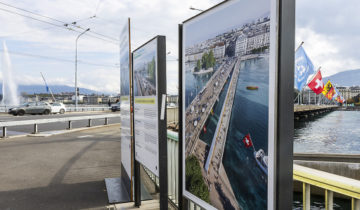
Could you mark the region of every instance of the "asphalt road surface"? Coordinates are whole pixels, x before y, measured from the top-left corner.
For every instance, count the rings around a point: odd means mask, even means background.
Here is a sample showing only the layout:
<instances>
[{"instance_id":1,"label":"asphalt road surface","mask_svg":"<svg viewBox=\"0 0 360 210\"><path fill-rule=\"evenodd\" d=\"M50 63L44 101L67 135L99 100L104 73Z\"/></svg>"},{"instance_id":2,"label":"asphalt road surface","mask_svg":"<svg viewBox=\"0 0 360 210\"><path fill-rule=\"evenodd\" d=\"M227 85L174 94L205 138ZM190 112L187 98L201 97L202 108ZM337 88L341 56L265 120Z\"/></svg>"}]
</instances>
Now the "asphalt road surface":
<instances>
[{"instance_id":1,"label":"asphalt road surface","mask_svg":"<svg viewBox=\"0 0 360 210\"><path fill-rule=\"evenodd\" d=\"M110 177L119 177L121 160L120 147L120 126L114 125L112 126L92 129L48 137L22 137L0 141L0 209L10 210L55 209L105 209L108 204L107 194L104 179Z\"/></svg>"},{"instance_id":2,"label":"asphalt road surface","mask_svg":"<svg viewBox=\"0 0 360 210\"><path fill-rule=\"evenodd\" d=\"M59 118L70 117L80 116L99 115L114 113L114 112L79 112L75 113L70 113L62 114L40 115L33 115L15 116L7 114L0 114L0 122L13 121L29 120L42 119ZM10 136L26 134L31 134L34 130L34 125L24 125L22 126L14 126L8 127L7 135ZM58 123L38 124L38 132L50 131L65 130L68 126L67 122L56 122ZM89 124L87 120L81 120L72 122L72 128L78 128L85 127ZM91 121L93 126L99 125L103 125L106 121L103 119L96 119ZM109 118L108 122L109 124L120 123L120 116L115 118ZM2 130L1 128L0 133L2 137Z\"/></svg>"}]
</instances>

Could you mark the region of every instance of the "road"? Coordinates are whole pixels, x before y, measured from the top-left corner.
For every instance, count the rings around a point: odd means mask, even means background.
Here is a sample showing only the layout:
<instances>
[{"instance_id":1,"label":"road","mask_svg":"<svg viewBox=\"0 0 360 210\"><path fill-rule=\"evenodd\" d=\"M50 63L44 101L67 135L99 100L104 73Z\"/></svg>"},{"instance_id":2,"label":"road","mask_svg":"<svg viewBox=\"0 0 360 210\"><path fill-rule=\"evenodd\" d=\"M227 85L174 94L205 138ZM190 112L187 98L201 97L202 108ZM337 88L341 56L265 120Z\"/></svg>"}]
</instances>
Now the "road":
<instances>
[{"instance_id":1,"label":"road","mask_svg":"<svg viewBox=\"0 0 360 210\"><path fill-rule=\"evenodd\" d=\"M68 113L61 115L62 114L43 115L33 115L15 116L7 114L0 114L0 122L29 120L40 119L60 118L69 117L81 116L98 115L110 113L113 112L79 112L75 113ZM17 126L9 127L7 132L8 136L27 134L32 133L34 129L33 125L25 125L23 126ZM67 129L67 122L57 122L59 123L39 124L38 127L39 132L61 130ZM73 128L87 127L88 122L87 120L79 120L72 123ZM104 125L104 119L97 119L92 121L92 125ZM109 124L120 123L120 118L109 118ZM2 128L0 132L2 136Z\"/></svg>"},{"instance_id":2,"label":"road","mask_svg":"<svg viewBox=\"0 0 360 210\"><path fill-rule=\"evenodd\" d=\"M137 96L142 96L155 95L156 93L156 89L152 83L151 85L151 82L146 79L147 78L142 77L141 73L135 73L135 79L137 86Z\"/></svg>"},{"instance_id":3,"label":"road","mask_svg":"<svg viewBox=\"0 0 360 210\"><path fill-rule=\"evenodd\" d=\"M15 138L10 140L0 141L0 209L11 209L22 210L35 209L39 210L44 209L106 209L108 202L104 179L110 177L120 177L120 172L121 157L120 150L120 126L114 125L114 126L92 129L48 137L23 137Z\"/></svg>"},{"instance_id":4,"label":"road","mask_svg":"<svg viewBox=\"0 0 360 210\"><path fill-rule=\"evenodd\" d=\"M185 155L186 157L193 153L195 147L200 133L203 129L204 124L209 115L222 90L229 78L235 64L236 59L229 59L221 64L219 68L212 76L209 80L206 85L193 100L190 105L186 108L185 115L186 113L185 144Z\"/></svg>"}]
</instances>

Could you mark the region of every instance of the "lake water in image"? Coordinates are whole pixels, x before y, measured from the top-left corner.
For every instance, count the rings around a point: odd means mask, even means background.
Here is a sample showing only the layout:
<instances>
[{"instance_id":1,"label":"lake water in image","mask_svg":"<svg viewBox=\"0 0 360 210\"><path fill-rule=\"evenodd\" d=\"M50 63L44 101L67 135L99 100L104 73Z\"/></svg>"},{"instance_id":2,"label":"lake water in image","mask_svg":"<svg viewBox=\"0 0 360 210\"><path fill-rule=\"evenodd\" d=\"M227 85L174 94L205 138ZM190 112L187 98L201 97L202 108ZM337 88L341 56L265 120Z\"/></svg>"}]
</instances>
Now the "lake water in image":
<instances>
[{"instance_id":1,"label":"lake water in image","mask_svg":"<svg viewBox=\"0 0 360 210\"><path fill-rule=\"evenodd\" d=\"M239 79L237 84L233 107L229 125L223 160L224 167L227 174L233 190L239 204L244 210L261 209L266 209L267 203L267 178L256 163L254 156L254 152L252 148L246 148L242 140L247 133L251 134L253 144L256 150L263 149L266 155L268 155L268 72L269 62L268 57L242 61L240 68ZM247 90L246 86L257 86L259 90Z\"/></svg>"},{"instance_id":2,"label":"lake water in image","mask_svg":"<svg viewBox=\"0 0 360 210\"><path fill-rule=\"evenodd\" d=\"M322 116L314 118L310 118L302 121L295 121L294 128L295 126L294 137L294 153L326 153L349 154L360 154L360 111L333 111Z\"/></svg>"},{"instance_id":3,"label":"lake water in image","mask_svg":"<svg viewBox=\"0 0 360 210\"><path fill-rule=\"evenodd\" d=\"M267 178L256 163L254 156L254 152L252 148L245 148L242 138L248 133L250 133L256 150L263 149L268 155L268 134L267 136L268 125L268 57L260 58L243 61L240 65L240 71L230 119L223 160L223 164L233 190L238 202L242 209L266 209L267 195ZM199 137L202 140L210 147L219 118L229 85L229 79L219 97L219 101L213 106L213 115L210 114L205 124L206 128L206 132L202 131ZM186 74L186 78L190 81L195 79L200 88L204 85L205 74L201 77ZM259 90L248 90L246 86L257 86Z\"/></svg>"}]
</instances>

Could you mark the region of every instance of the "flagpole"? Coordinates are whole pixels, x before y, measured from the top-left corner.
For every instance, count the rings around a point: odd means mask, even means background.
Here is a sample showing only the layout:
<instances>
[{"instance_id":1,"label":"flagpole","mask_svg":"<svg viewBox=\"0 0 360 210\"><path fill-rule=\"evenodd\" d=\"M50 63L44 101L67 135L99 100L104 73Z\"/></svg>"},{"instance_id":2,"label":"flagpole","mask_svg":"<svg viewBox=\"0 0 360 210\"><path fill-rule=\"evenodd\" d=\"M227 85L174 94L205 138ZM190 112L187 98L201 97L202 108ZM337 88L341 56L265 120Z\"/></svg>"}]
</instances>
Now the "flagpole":
<instances>
[{"instance_id":1,"label":"flagpole","mask_svg":"<svg viewBox=\"0 0 360 210\"><path fill-rule=\"evenodd\" d=\"M250 132L248 132L250 139L254 152L256 152L253 141L251 137L251 136Z\"/></svg>"},{"instance_id":2,"label":"flagpole","mask_svg":"<svg viewBox=\"0 0 360 210\"><path fill-rule=\"evenodd\" d=\"M295 53L304 43L304 42L303 40L297 48L296 47Z\"/></svg>"},{"instance_id":3,"label":"flagpole","mask_svg":"<svg viewBox=\"0 0 360 210\"><path fill-rule=\"evenodd\" d=\"M44 77L41 71L40 73L43 79L45 84L48 88L54 101L55 103L56 101L56 100L52 92L50 87L48 86Z\"/></svg>"},{"instance_id":4,"label":"flagpole","mask_svg":"<svg viewBox=\"0 0 360 210\"><path fill-rule=\"evenodd\" d=\"M320 65L319 67L315 74L313 74L312 78L309 80L307 81L312 81L319 71L320 71L321 67ZM308 94L309 96L308 104L310 104L310 89ZM316 103L316 95L315 97L315 105ZM308 82L306 86L309 84Z\"/></svg>"},{"instance_id":5,"label":"flagpole","mask_svg":"<svg viewBox=\"0 0 360 210\"><path fill-rule=\"evenodd\" d=\"M301 95L301 91L303 90L299 90L299 93L295 100L295 102L297 98L298 100L298 105L300 105L300 101L301 97L298 97ZM296 47L295 54L296 52L304 43L304 42L303 40L297 48Z\"/></svg>"}]
</instances>

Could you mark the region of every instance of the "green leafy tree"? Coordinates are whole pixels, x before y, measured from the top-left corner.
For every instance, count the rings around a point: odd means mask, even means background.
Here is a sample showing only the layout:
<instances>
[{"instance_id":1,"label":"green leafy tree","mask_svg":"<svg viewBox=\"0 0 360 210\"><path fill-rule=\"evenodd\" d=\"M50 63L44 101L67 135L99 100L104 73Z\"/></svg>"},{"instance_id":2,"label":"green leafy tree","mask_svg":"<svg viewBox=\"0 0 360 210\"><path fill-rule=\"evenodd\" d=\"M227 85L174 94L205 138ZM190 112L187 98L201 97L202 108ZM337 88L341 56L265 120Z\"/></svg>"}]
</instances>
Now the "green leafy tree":
<instances>
[{"instance_id":1,"label":"green leafy tree","mask_svg":"<svg viewBox=\"0 0 360 210\"><path fill-rule=\"evenodd\" d=\"M203 69L207 69L212 68L214 67L216 62L213 51L212 50L208 53L206 52L202 55L201 62L202 65L201 65Z\"/></svg>"},{"instance_id":2,"label":"green leafy tree","mask_svg":"<svg viewBox=\"0 0 360 210\"><path fill-rule=\"evenodd\" d=\"M213 51L211 50L208 55L208 68L213 68L215 65L215 61L216 63Z\"/></svg>"},{"instance_id":3,"label":"green leafy tree","mask_svg":"<svg viewBox=\"0 0 360 210\"><path fill-rule=\"evenodd\" d=\"M187 157L185 162L186 166L186 189L193 194L197 196L203 200L207 202L210 202L209 197L209 192L207 187L202 176L201 167L198 160L197 159L194 155L190 155L192 156Z\"/></svg>"},{"instance_id":4,"label":"green leafy tree","mask_svg":"<svg viewBox=\"0 0 360 210\"><path fill-rule=\"evenodd\" d=\"M148 76L151 83L155 83L155 57L153 57L153 58L148 64Z\"/></svg>"},{"instance_id":5,"label":"green leafy tree","mask_svg":"<svg viewBox=\"0 0 360 210\"><path fill-rule=\"evenodd\" d=\"M200 71L201 69L201 61L199 60L197 60L196 67L195 66L195 71Z\"/></svg>"},{"instance_id":6,"label":"green leafy tree","mask_svg":"<svg viewBox=\"0 0 360 210\"><path fill-rule=\"evenodd\" d=\"M201 61L202 65L203 70L204 69L207 69L206 65L207 61L208 53L206 52L204 53L203 53Z\"/></svg>"}]
</instances>

